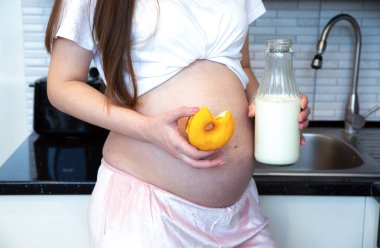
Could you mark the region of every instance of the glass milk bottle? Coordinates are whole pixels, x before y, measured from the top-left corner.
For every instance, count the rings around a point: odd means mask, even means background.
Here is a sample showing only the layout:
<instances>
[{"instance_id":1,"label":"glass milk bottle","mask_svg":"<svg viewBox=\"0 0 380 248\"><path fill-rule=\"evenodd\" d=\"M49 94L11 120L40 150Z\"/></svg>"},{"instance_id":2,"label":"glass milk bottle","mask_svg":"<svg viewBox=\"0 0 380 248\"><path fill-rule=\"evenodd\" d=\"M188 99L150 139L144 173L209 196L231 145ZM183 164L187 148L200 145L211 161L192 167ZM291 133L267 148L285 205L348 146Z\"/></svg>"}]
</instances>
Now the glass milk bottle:
<instances>
[{"instance_id":1,"label":"glass milk bottle","mask_svg":"<svg viewBox=\"0 0 380 248\"><path fill-rule=\"evenodd\" d=\"M299 159L300 151L300 132L298 128L298 115L300 112L300 97L298 89L295 83L293 71L293 51L291 47L292 43L291 39L273 39L267 41L267 49L265 53L266 63L263 80L259 87L255 100L256 102L255 125L255 149L254 153L256 160L262 163L276 165L286 165L295 163Z\"/></svg>"}]
</instances>

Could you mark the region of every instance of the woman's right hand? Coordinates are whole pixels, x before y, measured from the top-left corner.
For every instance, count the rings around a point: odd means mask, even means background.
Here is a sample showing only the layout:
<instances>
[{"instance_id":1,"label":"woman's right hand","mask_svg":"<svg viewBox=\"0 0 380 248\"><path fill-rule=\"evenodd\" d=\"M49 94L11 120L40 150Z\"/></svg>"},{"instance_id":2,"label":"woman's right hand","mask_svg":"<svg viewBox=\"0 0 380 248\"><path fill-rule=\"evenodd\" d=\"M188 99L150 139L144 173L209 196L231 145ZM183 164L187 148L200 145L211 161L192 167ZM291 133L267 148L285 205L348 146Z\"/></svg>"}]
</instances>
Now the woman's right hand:
<instances>
[{"instance_id":1,"label":"woman's right hand","mask_svg":"<svg viewBox=\"0 0 380 248\"><path fill-rule=\"evenodd\" d=\"M208 168L222 165L225 161L220 158L220 155L224 152L220 149L211 151L206 151L200 150L193 146L180 134L178 122L181 118L192 116L200 109L196 107L182 107L165 112L161 114L149 117L146 123L147 125L145 131L145 139L149 142L159 147L167 152L174 157L196 168Z\"/></svg>"}]
</instances>

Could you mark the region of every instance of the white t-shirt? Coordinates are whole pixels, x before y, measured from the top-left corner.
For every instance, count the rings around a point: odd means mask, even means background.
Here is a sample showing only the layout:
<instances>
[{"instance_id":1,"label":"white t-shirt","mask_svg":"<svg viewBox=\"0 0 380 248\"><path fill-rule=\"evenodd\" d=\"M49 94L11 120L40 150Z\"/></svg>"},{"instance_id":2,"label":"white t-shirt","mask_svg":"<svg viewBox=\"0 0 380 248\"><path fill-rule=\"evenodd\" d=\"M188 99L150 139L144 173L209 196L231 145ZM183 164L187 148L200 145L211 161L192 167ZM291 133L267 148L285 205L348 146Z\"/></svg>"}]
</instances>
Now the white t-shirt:
<instances>
[{"instance_id":1,"label":"white t-shirt","mask_svg":"<svg viewBox=\"0 0 380 248\"><path fill-rule=\"evenodd\" d=\"M159 6L156 0L137 0L133 23L132 38L133 43L132 52L132 60L137 78L138 96L143 94L165 82L194 61L200 59L204 59L221 63L227 65L238 77L245 88L248 79L241 65L241 51L249 25L266 11L261 0L159 0ZM103 78L104 74L102 68L101 55L97 49L97 42L93 40L91 29L94 9L97 1L81 0L65 0L64 5L64 11L57 36L72 40L82 47L94 52L94 62ZM126 73L125 79L130 90L129 78Z\"/></svg>"}]
</instances>

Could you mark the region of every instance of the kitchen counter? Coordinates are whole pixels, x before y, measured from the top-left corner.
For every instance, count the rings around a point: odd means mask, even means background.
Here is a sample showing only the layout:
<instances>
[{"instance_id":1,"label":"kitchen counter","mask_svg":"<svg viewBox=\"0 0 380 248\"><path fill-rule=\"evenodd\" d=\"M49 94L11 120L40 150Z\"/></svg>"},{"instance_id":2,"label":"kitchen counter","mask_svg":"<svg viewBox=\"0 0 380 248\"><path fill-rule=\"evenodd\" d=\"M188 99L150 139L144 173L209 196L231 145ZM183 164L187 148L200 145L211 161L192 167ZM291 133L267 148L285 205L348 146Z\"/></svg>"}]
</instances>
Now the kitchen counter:
<instances>
[{"instance_id":1,"label":"kitchen counter","mask_svg":"<svg viewBox=\"0 0 380 248\"><path fill-rule=\"evenodd\" d=\"M72 136L68 137L44 135L39 135L33 132L18 148L12 155L0 168L0 194L4 195L41 194L90 194L94 186L98 168L100 164L102 146L106 136L105 134L86 136Z\"/></svg>"},{"instance_id":2,"label":"kitchen counter","mask_svg":"<svg viewBox=\"0 0 380 248\"><path fill-rule=\"evenodd\" d=\"M0 195L54 195L91 194L96 180L97 170L100 164L102 145L105 139L105 134L93 136L67 137L42 136L32 133L0 168ZM380 175L360 177L347 175L341 176L318 176L300 175L296 176L282 175L267 175L258 173L254 176L260 195L320 195L343 196L380 196ZM330 127L335 123L329 123Z\"/></svg>"}]
</instances>

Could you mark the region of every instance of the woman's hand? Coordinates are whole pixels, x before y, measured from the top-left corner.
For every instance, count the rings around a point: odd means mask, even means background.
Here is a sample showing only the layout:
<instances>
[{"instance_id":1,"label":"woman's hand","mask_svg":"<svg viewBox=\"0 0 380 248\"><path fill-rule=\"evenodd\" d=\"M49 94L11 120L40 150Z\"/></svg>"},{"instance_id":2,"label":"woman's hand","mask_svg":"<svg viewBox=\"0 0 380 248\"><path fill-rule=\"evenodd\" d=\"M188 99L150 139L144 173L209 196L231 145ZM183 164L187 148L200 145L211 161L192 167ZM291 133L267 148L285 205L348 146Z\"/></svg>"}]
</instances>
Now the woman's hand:
<instances>
[{"instance_id":1,"label":"woman's hand","mask_svg":"<svg viewBox=\"0 0 380 248\"><path fill-rule=\"evenodd\" d=\"M302 94L300 96L301 100L300 98L301 104L300 102L301 110L301 111L298 116L299 125L299 129L301 130L306 128L309 124L309 122L308 118L311 112L309 107L308 106L308 98L306 95ZM252 118L253 117L255 116L255 100L252 100L249 105L248 108L248 116ZM301 144L305 144L305 140L303 136L301 136Z\"/></svg>"},{"instance_id":2,"label":"woman's hand","mask_svg":"<svg viewBox=\"0 0 380 248\"><path fill-rule=\"evenodd\" d=\"M153 116L148 118L147 126L145 130L146 132L146 140L164 150L174 157L196 168L208 168L218 166L224 164L224 160L218 157L224 152L220 149L211 151L203 151L198 149L193 146L181 135L179 130L178 121L182 118L191 116L197 112L200 109L196 107L181 107L155 116Z\"/></svg>"},{"instance_id":3,"label":"woman's hand","mask_svg":"<svg viewBox=\"0 0 380 248\"><path fill-rule=\"evenodd\" d=\"M248 103L248 117L253 118L255 115L255 99L254 97L250 99Z\"/></svg>"},{"instance_id":4,"label":"woman's hand","mask_svg":"<svg viewBox=\"0 0 380 248\"><path fill-rule=\"evenodd\" d=\"M309 116L311 112L309 107L308 106L308 98L306 95L302 94L301 95L301 111L299 115L298 116L298 120L300 124L299 125L299 129L303 129L307 127L309 123L308 116Z\"/></svg>"},{"instance_id":5,"label":"woman's hand","mask_svg":"<svg viewBox=\"0 0 380 248\"><path fill-rule=\"evenodd\" d=\"M301 111L299 115L298 114L299 128L301 130L307 128L309 124L309 121L308 116L309 116L311 112L309 107L308 106L308 98L306 95L302 94L301 95L301 102L300 107L301 105ZM307 144L306 143L306 141L303 135L301 135L301 145Z\"/></svg>"}]
</instances>

